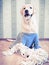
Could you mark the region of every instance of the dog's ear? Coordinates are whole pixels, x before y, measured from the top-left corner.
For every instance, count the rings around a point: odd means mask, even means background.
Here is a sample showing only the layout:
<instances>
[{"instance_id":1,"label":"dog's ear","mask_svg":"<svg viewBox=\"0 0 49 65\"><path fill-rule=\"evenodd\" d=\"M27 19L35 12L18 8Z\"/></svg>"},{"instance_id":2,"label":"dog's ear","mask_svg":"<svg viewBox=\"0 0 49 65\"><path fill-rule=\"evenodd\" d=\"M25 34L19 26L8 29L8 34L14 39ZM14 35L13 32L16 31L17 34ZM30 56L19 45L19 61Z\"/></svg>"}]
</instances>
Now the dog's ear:
<instances>
[{"instance_id":1,"label":"dog's ear","mask_svg":"<svg viewBox=\"0 0 49 65\"><path fill-rule=\"evenodd\" d=\"M33 7L33 14L37 13L36 12L36 9L34 5Z\"/></svg>"},{"instance_id":2,"label":"dog's ear","mask_svg":"<svg viewBox=\"0 0 49 65\"><path fill-rule=\"evenodd\" d=\"M20 11L21 15L23 15L23 11L22 7Z\"/></svg>"}]
</instances>

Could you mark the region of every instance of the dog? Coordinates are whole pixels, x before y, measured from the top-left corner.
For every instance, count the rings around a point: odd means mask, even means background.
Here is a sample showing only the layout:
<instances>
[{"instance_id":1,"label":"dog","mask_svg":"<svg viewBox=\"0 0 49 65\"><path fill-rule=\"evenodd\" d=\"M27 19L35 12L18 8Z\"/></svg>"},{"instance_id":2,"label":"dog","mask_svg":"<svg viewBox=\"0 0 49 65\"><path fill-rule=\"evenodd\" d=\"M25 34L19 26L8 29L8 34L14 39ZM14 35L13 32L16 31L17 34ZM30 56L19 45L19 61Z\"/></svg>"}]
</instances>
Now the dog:
<instances>
[{"instance_id":1,"label":"dog","mask_svg":"<svg viewBox=\"0 0 49 65\"><path fill-rule=\"evenodd\" d=\"M39 41L38 31L38 27L37 23L36 18L35 19L36 14L34 6L32 6L31 4L27 4L23 6L20 12L22 16L23 21L20 23L22 23L21 28L21 30L17 37L15 43L14 41L13 46L12 44L10 48L12 48L15 44L20 42L24 45L30 48L34 47L36 49L40 48Z\"/></svg>"}]
</instances>

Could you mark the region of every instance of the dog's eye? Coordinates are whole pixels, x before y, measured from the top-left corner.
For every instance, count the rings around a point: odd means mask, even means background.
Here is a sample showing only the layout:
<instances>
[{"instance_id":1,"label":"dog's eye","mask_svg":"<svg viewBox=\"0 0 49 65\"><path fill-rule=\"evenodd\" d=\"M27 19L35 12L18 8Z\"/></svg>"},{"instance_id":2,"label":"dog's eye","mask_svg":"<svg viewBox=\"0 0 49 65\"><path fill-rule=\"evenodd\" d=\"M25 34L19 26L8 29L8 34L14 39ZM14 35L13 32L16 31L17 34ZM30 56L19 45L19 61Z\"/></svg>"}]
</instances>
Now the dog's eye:
<instances>
[{"instance_id":1,"label":"dog's eye","mask_svg":"<svg viewBox=\"0 0 49 65\"><path fill-rule=\"evenodd\" d=\"M32 9L32 7L29 8Z\"/></svg>"},{"instance_id":2,"label":"dog's eye","mask_svg":"<svg viewBox=\"0 0 49 65\"><path fill-rule=\"evenodd\" d=\"M25 9L24 7L23 9Z\"/></svg>"}]
</instances>

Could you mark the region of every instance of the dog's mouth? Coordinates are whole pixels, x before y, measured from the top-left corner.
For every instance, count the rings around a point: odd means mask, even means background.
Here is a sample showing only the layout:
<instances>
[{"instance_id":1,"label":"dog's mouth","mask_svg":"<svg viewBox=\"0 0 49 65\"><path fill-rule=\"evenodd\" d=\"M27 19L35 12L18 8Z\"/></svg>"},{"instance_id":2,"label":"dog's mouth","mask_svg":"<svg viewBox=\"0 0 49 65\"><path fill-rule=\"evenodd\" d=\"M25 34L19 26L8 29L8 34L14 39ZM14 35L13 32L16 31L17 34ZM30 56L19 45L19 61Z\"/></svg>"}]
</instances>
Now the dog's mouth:
<instances>
[{"instance_id":1,"label":"dog's mouth","mask_svg":"<svg viewBox=\"0 0 49 65\"><path fill-rule=\"evenodd\" d=\"M28 14L23 15L26 17L31 16Z\"/></svg>"},{"instance_id":2,"label":"dog's mouth","mask_svg":"<svg viewBox=\"0 0 49 65\"><path fill-rule=\"evenodd\" d=\"M33 14L26 14L23 16L28 17L28 16L32 17Z\"/></svg>"}]
</instances>

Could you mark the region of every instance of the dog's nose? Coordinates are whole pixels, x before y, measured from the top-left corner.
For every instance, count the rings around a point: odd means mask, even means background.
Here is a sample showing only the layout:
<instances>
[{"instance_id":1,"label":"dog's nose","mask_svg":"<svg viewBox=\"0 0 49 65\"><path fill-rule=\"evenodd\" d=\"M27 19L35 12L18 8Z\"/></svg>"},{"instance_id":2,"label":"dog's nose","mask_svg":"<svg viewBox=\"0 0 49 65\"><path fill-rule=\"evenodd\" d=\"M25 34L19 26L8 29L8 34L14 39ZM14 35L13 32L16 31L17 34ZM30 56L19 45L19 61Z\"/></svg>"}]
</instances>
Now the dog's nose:
<instances>
[{"instance_id":1,"label":"dog's nose","mask_svg":"<svg viewBox=\"0 0 49 65\"><path fill-rule=\"evenodd\" d=\"M28 10L25 10L25 13L28 13Z\"/></svg>"}]
</instances>

